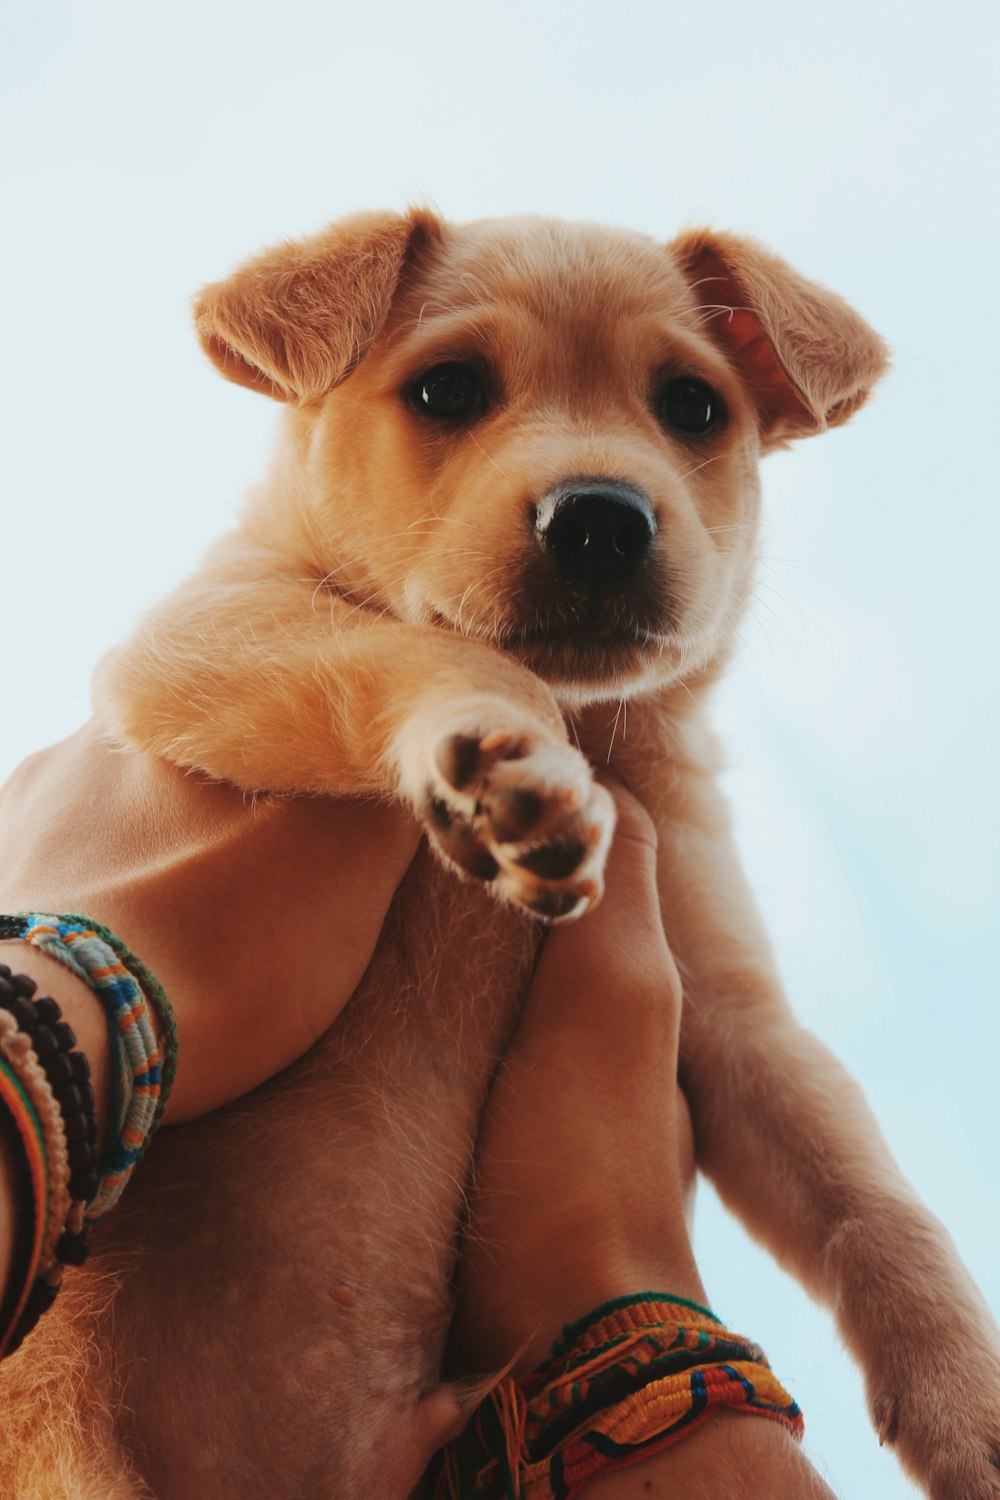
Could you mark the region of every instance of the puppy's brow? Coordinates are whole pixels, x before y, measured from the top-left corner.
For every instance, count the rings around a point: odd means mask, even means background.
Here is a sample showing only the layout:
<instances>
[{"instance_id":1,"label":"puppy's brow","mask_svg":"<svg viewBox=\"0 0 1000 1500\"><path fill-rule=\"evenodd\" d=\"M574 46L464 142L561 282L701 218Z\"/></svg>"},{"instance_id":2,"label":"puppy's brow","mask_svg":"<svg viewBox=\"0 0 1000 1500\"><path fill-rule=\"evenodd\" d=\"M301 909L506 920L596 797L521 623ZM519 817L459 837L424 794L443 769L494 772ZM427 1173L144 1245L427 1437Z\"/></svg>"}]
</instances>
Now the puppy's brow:
<instances>
[{"instance_id":1,"label":"puppy's brow","mask_svg":"<svg viewBox=\"0 0 1000 1500\"><path fill-rule=\"evenodd\" d=\"M451 308L434 309L432 303L424 302L410 331L413 336L422 335L447 340L469 338L484 342L495 342L501 329L510 321L509 311L498 310L491 315L490 310L479 308L474 315Z\"/></svg>"}]
</instances>

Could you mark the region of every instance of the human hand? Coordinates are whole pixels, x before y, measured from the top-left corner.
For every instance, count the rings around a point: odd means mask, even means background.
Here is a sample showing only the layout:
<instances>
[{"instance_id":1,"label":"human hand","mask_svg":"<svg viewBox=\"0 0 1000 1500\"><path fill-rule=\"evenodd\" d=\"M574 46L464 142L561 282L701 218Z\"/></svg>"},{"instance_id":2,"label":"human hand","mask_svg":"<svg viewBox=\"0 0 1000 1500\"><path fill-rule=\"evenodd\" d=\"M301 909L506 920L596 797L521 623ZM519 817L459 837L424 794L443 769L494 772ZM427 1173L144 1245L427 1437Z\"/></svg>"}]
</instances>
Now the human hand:
<instances>
[{"instance_id":1,"label":"human hand","mask_svg":"<svg viewBox=\"0 0 1000 1500\"><path fill-rule=\"evenodd\" d=\"M467 1394L463 1415L468 1421L469 1378L505 1371L521 1377L541 1365L565 1326L617 1297L662 1291L706 1304L689 1237L695 1161L690 1116L676 1077L682 987L661 926L655 876L655 832L644 810L619 784L611 784L619 812L602 905L580 922L548 934L515 1034L494 1083L479 1137L467 1232L460 1250L457 1309L449 1347L450 1372ZM720 1408L710 1422L634 1467L611 1468L586 1480L587 1500L644 1500L650 1493L745 1500L778 1493L790 1500L835 1500L785 1427Z\"/></svg>"},{"instance_id":2,"label":"human hand","mask_svg":"<svg viewBox=\"0 0 1000 1500\"><path fill-rule=\"evenodd\" d=\"M253 798L156 760L110 748L92 726L24 763L0 792L0 831L6 854L0 877L0 912L80 913L114 931L158 977L173 1005L180 1039L180 1064L165 1118L172 1124L192 1119L239 1096L296 1060L333 1023L366 970L390 902L416 848L420 832L401 808L383 803L305 798ZM71 977L51 964L53 993ZM10 952L7 963L26 967Z\"/></svg>"},{"instance_id":3,"label":"human hand","mask_svg":"<svg viewBox=\"0 0 1000 1500\"><path fill-rule=\"evenodd\" d=\"M681 985L663 933L655 880L655 831L643 808L619 783L614 785L619 820L609 860L605 901L579 923L548 934L516 1032L494 1084L479 1138L468 1230L460 1252L458 1305L451 1341L451 1372L464 1375L499 1369L515 1358L514 1372L531 1369L544 1358L563 1324L616 1296L656 1288L703 1300L685 1220L695 1173L690 1118L676 1081Z\"/></svg>"}]
</instances>

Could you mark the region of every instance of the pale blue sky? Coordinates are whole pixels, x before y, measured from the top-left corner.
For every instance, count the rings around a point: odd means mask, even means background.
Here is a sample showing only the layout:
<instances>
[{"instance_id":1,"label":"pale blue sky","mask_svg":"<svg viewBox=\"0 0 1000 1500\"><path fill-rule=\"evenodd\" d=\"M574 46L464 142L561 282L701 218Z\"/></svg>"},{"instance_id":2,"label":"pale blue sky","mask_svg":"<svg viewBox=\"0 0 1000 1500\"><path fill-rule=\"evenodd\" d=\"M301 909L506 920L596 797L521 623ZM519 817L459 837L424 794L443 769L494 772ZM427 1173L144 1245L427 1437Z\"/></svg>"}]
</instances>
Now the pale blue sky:
<instances>
[{"instance_id":1,"label":"pale blue sky","mask_svg":"<svg viewBox=\"0 0 1000 1500\"><path fill-rule=\"evenodd\" d=\"M190 570L264 463L274 415L265 401L220 382L198 353L187 322L190 293L265 241L308 230L351 208L430 200L452 218L526 210L626 224L665 237L691 221L750 231L853 301L891 342L895 369L874 401L851 426L767 461L763 569L740 661L718 698L742 843L797 1009L863 1081L898 1159L951 1230L995 1309L1000 1307L998 1105L998 689L997 352L997 10L985 3L713 4L521 0L488 8L442 0L417 5L190 0L155 7L114 0L7 0L0 12L0 308L4 433L0 447L5 659L16 708L0 742L0 773L86 716L89 669L144 608ZM829 1323L702 1195L698 1241L706 1284L721 1314L764 1344L807 1412L809 1450L840 1494L894 1500L915 1494L868 1428L859 1381Z\"/></svg>"}]
</instances>

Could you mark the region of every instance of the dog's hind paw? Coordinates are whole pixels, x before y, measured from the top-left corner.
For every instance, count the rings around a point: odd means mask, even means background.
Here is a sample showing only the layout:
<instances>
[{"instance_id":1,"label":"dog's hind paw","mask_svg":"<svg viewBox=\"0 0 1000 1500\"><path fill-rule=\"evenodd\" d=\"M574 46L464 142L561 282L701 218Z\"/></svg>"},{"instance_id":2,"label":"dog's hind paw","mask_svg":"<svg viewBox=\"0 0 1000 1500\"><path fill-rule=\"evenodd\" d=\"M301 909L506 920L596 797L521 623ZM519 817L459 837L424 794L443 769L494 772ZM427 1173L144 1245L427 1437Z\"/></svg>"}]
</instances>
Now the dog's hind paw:
<instances>
[{"instance_id":1,"label":"dog's hind paw","mask_svg":"<svg viewBox=\"0 0 1000 1500\"><path fill-rule=\"evenodd\" d=\"M612 796L594 781L585 757L542 725L528 724L521 715L471 702L452 705L436 718L436 737L428 744L423 733L416 734L409 748L419 751L420 766L408 765L404 781L435 845L446 861L463 873L490 883L497 895L545 919L567 919L581 914L598 901L603 890L603 870L615 819Z\"/></svg>"},{"instance_id":2,"label":"dog's hind paw","mask_svg":"<svg viewBox=\"0 0 1000 1500\"><path fill-rule=\"evenodd\" d=\"M1000 1393L994 1369L987 1385L970 1380L965 1391L963 1374L952 1375L941 1390L911 1391L904 1397L882 1395L871 1403L880 1442L895 1449L904 1466L934 1500L1000 1500ZM928 1387L934 1387L933 1378L927 1378Z\"/></svg>"}]
</instances>

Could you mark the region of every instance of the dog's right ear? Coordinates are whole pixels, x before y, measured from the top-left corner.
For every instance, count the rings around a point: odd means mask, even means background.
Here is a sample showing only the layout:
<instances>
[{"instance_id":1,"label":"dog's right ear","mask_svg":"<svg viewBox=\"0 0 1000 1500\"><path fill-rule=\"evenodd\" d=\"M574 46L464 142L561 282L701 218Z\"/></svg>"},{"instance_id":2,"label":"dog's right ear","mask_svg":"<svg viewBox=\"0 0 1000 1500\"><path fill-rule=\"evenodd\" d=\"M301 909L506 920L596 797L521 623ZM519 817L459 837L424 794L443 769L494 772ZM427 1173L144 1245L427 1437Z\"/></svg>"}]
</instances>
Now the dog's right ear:
<instances>
[{"instance_id":1,"label":"dog's right ear","mask_svg":"<svg viewBox=\"0 0 1000 1500\"><path fill-rule=\"evenodd\" d=\"M843 423L861 406L888 364L886 344L842 298L806 278L752 240L728 234L692 229L671 243L672 250L705 311L704 328L736 365L757 405L763 451Z\"/></svg>"},{"instance_id":2,"label":"dog's right ear","mask_svg":"<svg viewBox=\"0 0 1000 1500\"><path fill-rule=\"evenodd\" d=\"M441 222L427 211L413 210L405 215L375 212L354 214L307 238L275 247L253 258L224 281L205 287L194 306L201 346L226 378L286 402L303 405L318 398L346 377L364 355L383 326L406 259L418 243L440 238Z\"/></svg>"}]
</instances>

